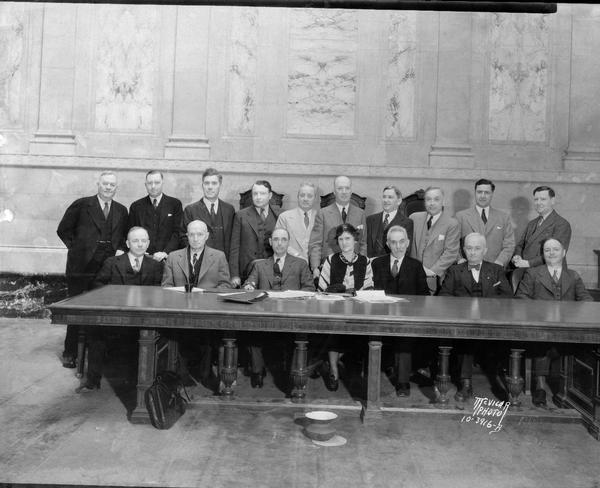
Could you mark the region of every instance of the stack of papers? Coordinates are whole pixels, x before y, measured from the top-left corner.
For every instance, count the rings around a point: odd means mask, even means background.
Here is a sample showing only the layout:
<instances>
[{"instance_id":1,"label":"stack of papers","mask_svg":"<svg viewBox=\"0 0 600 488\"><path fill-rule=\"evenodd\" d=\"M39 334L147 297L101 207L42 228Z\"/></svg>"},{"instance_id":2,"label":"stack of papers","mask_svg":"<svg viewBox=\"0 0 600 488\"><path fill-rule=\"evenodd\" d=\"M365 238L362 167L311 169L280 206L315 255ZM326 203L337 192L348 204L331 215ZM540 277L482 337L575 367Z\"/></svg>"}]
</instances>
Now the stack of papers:
<instances>
[{"instance_id":1,"label":"stack of papers","mask_svg":"<svg viewBox=\"0 0 600 488\"><path fill-rule=\"evenodd\" d=\"M364 291L357 291L355 299L361 301L371 303L394 303L400 301L406 301L408 300L398 297L387 296L383 290L366 290Z\"/></svg>"},{"instance_id":2,"label":"stack of papers","mask_svg":"<svg viewBox=\"0 0 600 488\"><path fill-rule=\"evenodd\" d=\"M269 298L274 298L285 299L283 298L292 299L301 299L313 297L315 294L315 292L306 291L298 290L288 290L284 291L267 291Z\"/></svg>"},{"instance_id":3,"label":"stack of papers","mask_svg":"<svg viewBox=\"0 0 600 488\"><path fill-rule=\"evenodd\" d=\"M185 292L185 288L184 286L180 286L178 287L165 287L165 289L180 292ZM200 288L194 287L193 286L192 292L203 292L204 290Z\"/></svg>"}]
</instances>

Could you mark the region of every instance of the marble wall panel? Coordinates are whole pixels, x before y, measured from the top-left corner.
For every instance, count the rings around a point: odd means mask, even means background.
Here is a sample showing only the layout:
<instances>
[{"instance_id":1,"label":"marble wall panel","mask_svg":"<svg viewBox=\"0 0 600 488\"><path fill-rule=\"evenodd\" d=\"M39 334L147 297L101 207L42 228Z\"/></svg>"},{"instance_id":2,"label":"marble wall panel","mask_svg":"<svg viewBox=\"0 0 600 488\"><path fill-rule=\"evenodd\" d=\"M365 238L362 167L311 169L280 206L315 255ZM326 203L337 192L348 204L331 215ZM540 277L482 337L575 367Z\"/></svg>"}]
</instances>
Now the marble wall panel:
<instances>
[{"instance_id":1,"label":"marble wall panel","mask_svg":"<svg viewBox=\"0 0 600 488\"><path fill-rule=\"evenodd\" d=\"M307 9L292 9L289 14L290 34L288 80L287 134L330 136L352 136L355 131L355 118L357 82L357 52L358 20L357 11Z\"/></svg>"},{"instance_id":2,"label":"marble wall panel","mask_svg":"<svg viewBox=\"0 0 600 488\"><path fill-rule=\"evenodd\" d=\"M259 8L241 8L233 10L231 33L231 61L229 67L229 95L228 118L228 133L238 135L254 135L255 127L256 103L258 76L257 58L258 54Z\"/></svg>"},{"instance_id":3,"label":"marble wall panel","mask_svg":"<svg viewBox=\"0 0 600 488\"><path fill-rule=\"evenodd\" d=\"M490 52L489 139L495 141L545 142L546 138L546 117L548 98L548 84L550 57L549 35L551 28L551 16L536 14L523 15L494 13L491 17Z\"/></svg>"},{"instance_id":4,"label":"marble wall panel","mask_svg":"<svg viewBox=\"0 0 600 488\"><path fill-rule=\"evenodd\" d=\"M97 8L98 17L95 50L96 61L95 74L95 130L120 130L148 132L152 129L157 62L156 47L160 40L158 28L158 7L148 6L118 5L104 5Z\"/></svg>"},{"instance_id":5,"label":"marble wall panel","mask_svg":"<svg viewBox=\"0 0 600 488\"><path fill-rule=\"evenodd\" d=\"M387 71L386 76L385 134L386 138L398 138L409 139L415 136L414 112L415 102L416 71L415 67L416 59L416 12L394 12L389 16L388 35Z\"/></svg>"},{"instance_id":6,"label":"marble wall panel","mask_svg":"<svg viewBox=\"0 0 600 488\"><path fill-rule=\"evenodd\" d=\"M25 49L25 5L7 2L0 4L0 128L11 128L19 126L21 121L21 91L24 68L22 63Z\"/></svg>"}]
</instances>

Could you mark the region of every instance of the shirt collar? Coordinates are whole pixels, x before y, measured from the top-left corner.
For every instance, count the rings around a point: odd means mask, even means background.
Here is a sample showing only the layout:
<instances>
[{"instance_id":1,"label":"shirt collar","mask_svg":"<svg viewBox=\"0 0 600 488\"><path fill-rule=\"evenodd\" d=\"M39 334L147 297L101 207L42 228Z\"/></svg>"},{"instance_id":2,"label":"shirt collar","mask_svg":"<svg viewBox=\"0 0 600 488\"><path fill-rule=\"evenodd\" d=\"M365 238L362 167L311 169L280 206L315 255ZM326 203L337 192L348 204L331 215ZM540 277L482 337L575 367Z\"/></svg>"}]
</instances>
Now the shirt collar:
<instances>
[{"instance_id":1,"label":"shirt collar","mask_svg":"<svg viewBox=\"0 0 600 488\"><path fill-rule=\"evenodd\" d=\"M438 221L442 214L442 212L441 212L434 216L433 217L431 223L432 226ZM427 220L432 216L429 214L427 214L427 216L426 220Z\"/></svg>"},{"instance_id":2,"label":"shirt collar","mask_svg":"<svg viewBox=\"0 0 600 488\"><path fill-rule=\"evenodd\" d=\"M480 217L482 213L483 207L476 205L476 209ZM487 216L489 216L490 210L490 206L489 206L485 208Z\"/></svg>"},{"instance_id":3,"label":"shirt collar","mask_svg":"<svg viewBox=\"0 0 600 488\"><path fill-rule=\"evenodd\" d=\"M99 195L97 195L97 198L99 202L101 209L104 209L104 204L107 203L108 203L109 210L110 209L112 202L112 200L108 201L105 201L101 199Z\"/></svg>"},{"instance_id":4,"label":"shirt collar","mask_svg":"<svg viewBox=\"0 0 600 488\"><path fill-rule=\"evenodd\" d=\"M385 220L386 213L390 215L389 216L388 221L391 222L395 217L397 213L398 209L395 210L390 212L383 211L382 220L382 221Z\"/></svg>"},{"instance_id":5,"label":"shirt collar","mask_svg":"<svg viewBox=\"0 0 600 488\"><path fill-rule=\"evenodd\" d=\"M262 216L262 211L264 210L266 213L265 217L269 215L269 206L267 206L263 209L255 206L256 207L254 207L256 211L259 216Z\"/></svg>"},{"instance_id":6,"label":"shirt collar","mask_svg":"<svg viewBox=\"0 0 600 488\"><path fill-rule=\"evenodd\" d=\"M162 199L163 195L163 193L160 194L160 195L156 197L152 197L149 195L148 195L152 204L156 198L157 202L157 205L159 205Z\"/></svg>"},{"instance_id":7,"label":"shirt collar","mask_svg":"<svg viewBox=\"0 0 600 488\"><path fill-rule=\"evenodd\" d=\"M274 254L273 256L274 264L278 258L280 260L279 263L280 271L281 269L282 271L283 267L286 257L287 253L282 256L284 257L277 258Z\"/></svg>"},{"instance_id":8,"label":"shirt collar","mask_svg":"<svg viewBox=\"0 0 600 488\"><path fill-rule=\"evenodd\" d=\"M219 200L218 199L213 202L210 201L204 197L202 199L208 211L210 212L211 206L214 202L214 210L216 214L218 212L219 202L218 204Z\"/></svg>"},{"instance_id":9,"label":"shirt collar","mask_svg":"<svg viewBox=\"0 0 600 488\"><path fill-rule=\"evenodd\" d=\"M134 254L130 252L127 253L132 268L134 267L136 256L132 255ZM143 259L144 256L138 257L140 265L141 266Z\"/></svg>"},{"instance_id":10,"label":"shirt collar","mask_svg":"<svg viewBox=\"0 0 600 488\"><path fill-rule=\"evenodd\" d=\"M393 254L390 253L390 271L393 267L394 263L396 259L398 260L398 268L400 268L402 264L404 257L405 256L400 257L400 258L396 258Z\"/></svg>"},{"instance_id":11,"label":"shirt collar","mask_svg":"<svg viewBox=\"0 0 600 488\"><path fill-rule=\"evenodd\" d=\"M342 209L346 208L346 213L348 213L349 209L349 203L345 205L340 205L339 203L335 202L336 205L341 215Z\"/></svg>"}]
</instances>

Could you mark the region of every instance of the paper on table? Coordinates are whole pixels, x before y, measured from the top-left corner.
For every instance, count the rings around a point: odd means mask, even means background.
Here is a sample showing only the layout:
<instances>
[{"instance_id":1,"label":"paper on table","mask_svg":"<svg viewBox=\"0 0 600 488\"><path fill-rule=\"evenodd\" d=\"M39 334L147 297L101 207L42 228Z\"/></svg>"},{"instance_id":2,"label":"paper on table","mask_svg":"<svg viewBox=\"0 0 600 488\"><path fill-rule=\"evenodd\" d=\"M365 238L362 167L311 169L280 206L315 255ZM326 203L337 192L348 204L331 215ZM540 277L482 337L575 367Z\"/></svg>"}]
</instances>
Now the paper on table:
<instances>
[{"instance_id":1,"label":"paper on table","mask_svg":"<svg viewBox=\"0 0 600 488\"><path fill-rule=\"evenodd\" d=\"M400 301L407 301L406 299L398 297L387 296L383 290L365 290L361 291L357 291L355 299L365 302L374 303L392 303Z\"/></svg>"},{"instance_id":2,"label":"paper on table","mask_svg":"<svg viewBox=\"0 0 600 488\"><path fill-rule=\"evenodd\" d=\"M179 286L177 287L167 287L164 289L180 292L185 292L185 287L183 286ZM192 290L192 292L203 292L204 290L200 288L194 287Z\"/></svg>"},{"instance_id":3,"label":"paper on table","mask_svg":"<svg viewBox=\"0 0 600 488\"><path fill-rule=\"evenodd\" d=\"M276 298L305 298L312 297L316 294L314 292L298 290L273 291L272 291L267 291L269 298Z\"/></svg>"},{"instance_id":4,"label":"paper on table","mask_svg":"<svg viewBox=\"0 0 600 488\"><path fill-rule=\"evenodd\" d=\"M344 296L333 294L316 293L315 297L317 300L330 301L340 301L345 299Z\"/></svg>"}]
</instances>

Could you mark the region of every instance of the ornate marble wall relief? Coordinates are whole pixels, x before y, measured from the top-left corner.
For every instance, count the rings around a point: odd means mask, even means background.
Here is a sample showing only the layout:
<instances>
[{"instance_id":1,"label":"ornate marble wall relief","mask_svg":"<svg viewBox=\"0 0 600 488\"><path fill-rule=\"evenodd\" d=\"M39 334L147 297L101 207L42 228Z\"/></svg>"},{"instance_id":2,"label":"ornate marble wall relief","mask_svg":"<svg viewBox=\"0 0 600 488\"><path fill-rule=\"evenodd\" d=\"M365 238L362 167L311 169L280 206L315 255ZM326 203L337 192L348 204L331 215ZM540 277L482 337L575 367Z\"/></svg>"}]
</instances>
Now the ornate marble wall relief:
<instances>
[{"instance_id":1,"label":"ornate marble wall relief","mask_svg":"<svg viewBox=\"0 0 600 488\"><path fill-rule=\"evenodd\" d=\"M385 134L386 138L401 138L406 139L415 137L414 113L416 74L415 66L416 60L416 12L393 12L389 17L388 32L386 76Z\"/></svg>"},{"instance_id":2,"label":"ornate marble wall relief","mask_svg":"<svg viewBox=\"0 0 600 488\"><path fill-rule=\"evenodd\" d=\"M504 14L496 13L491 16L491 51L489 113L489 139L493 141L508 141L541 142L546 141L546 115L548 99L548 73L550 61L549 39L551 16L535 14L522 15L518 14Z\"/></svg>"},{"instance_id":3,"label":"ornate marble wall relief","mask_svg":"<svg viewBox=\"0 0 600 488\"><path fill-rule=\"evenodd\" d=\"M290 31L288 81L287 134L334 136L349 136L355 133L355 100L357 80L357 47L358 21L356 12L345 10L291 9L289 22Z\"/></svg>"},{"instance_id":4,"label":"ornate marble wall relief","mask_svg":"<svg viewBox=\"0 0 600 488\"><path fill-rule=\"evenodd\" d=\"M21 106L20 97L23 74L23 59L25 43L25 12L23 4L13 3L0 3L0 128L12 128L20 125Z\"/></svg>"},{"instance_id":5,"label":"ornate marble wall relief","mask_svg":"<svg viewBox=\"0 0 600 488\"><path fill-rule=\"evenodd\" d=\"M160 35L157 26L157 8L149 5L140 6L128 5L105 5L97 7L97 30L95 42L96 77L95 82L95 130L106 130L150 131L152 127L157 51Z\"/></svg>"},{"instance_id":6,"label":"ornate marble wall relief","mask_svg":"<svg viewBox=\"0 0 600 488\"><path fill-rule=\"evenodd\" d=\"M247 135L254 135L255 125L256 102L258 71L257 65L259 20L259 8L238 8L232 9L231 42L231 61L229 67L229 97L228 130L230 134Z\"/></svg>"}]
</instances>

